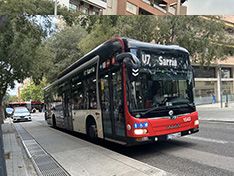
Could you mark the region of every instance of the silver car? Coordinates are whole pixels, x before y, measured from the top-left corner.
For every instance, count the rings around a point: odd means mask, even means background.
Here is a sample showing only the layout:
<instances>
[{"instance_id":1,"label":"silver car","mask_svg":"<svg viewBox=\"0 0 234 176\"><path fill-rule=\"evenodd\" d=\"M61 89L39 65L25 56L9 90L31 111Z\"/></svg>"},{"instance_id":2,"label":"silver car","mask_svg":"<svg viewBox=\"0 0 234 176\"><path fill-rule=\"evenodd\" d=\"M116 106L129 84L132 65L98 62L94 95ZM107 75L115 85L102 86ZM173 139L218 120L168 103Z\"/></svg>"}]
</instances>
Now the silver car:
<instances>
[{"instance_id":1,"label":"silver car","mask_svg":"<svg viewBox=\"0 0 234 176\"><path fill-rule=\"evenodd\" d=\"M31 121L31 115L27 108L25 107L16 107L15 109L14 107L13 116L13 122L22 121Z\"/></svg>"}]
</instances>

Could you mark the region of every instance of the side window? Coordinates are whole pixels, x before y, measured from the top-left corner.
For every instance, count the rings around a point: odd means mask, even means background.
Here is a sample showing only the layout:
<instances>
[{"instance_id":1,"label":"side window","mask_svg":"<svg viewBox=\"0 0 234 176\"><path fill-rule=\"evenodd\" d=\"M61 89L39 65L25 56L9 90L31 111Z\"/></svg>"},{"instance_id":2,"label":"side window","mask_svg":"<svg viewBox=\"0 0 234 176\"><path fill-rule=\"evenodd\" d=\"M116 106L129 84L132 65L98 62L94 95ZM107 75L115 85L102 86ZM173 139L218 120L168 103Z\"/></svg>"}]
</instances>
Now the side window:
<instances>
[{"instance_id":1,"label":"side window","mask_svg":"<svg viewBox=\"0 0 234 176\"><path fill-rule=\"evenodd\" d=\"M85 69L72 78L72 108L73 110L92 109L96 109L97 107L97 103L96 96L97 98L96 91L96 64L93 65Z\"/></svg>"},{"instance_id":2,"label":"side window","mask_svg":"<svg viewBox=\"0 0 234 176\"><path fill-rule=\"evenodd\" d=\"M113 89L113 111L115 123L115 128L116 134L120 136L124 136L125 134L125 126L124 113L122 93L122 78L121 71L119 70L117 71L112 73L112 77L111 81Z\"/></svg>"},{"instance_id":3,"label":"side window","mask_svg":"<svg viewBox=\"0 0 234 176\"><path fill-rule=\"evenodd\" d=\"M82 82L79 82L77 83L75 88L73 88L72 95L72 110L77 110L84 109L83 94L83 86Z\"/></svg>"},{"instance_id":4,"label":"side window","mask_svg":"<svg viewBox=\"0 0 234 176\"><path fill-rule=\"evenodd\" d=\"M91 77L86 80L84 80L84 99L85 109L96 109L97 107L96 86L96 78L93 76Z\"/></svg>"}]
</instances>

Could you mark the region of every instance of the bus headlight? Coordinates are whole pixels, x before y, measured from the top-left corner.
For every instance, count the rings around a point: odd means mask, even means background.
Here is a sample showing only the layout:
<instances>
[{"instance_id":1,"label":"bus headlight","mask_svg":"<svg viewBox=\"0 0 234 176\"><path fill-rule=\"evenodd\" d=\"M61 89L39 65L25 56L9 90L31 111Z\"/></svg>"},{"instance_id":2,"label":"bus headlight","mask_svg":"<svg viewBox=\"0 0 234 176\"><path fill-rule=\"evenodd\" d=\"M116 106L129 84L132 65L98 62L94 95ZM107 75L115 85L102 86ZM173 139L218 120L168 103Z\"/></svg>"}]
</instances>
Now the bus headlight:
<instances>
[{"instance_id":1,"label":"bus headlight","mask_svg":"<svg viewBox=\"0 0 234 176\"><path fill-rule=\"evenodd\" d=\"M137 136L138 135L147 134L147 129L135 129L134 132Z\"/></svg>"},{"instance_id":2,"label":"bus headlight","mask_svg":"<svg viewBox=\"0 0 234 176\"><path fill-rule=\"evenodd\" d=\"M199 125L199 120L195 120L194 123L194 125Z\"/></svg>"}]
</instances>

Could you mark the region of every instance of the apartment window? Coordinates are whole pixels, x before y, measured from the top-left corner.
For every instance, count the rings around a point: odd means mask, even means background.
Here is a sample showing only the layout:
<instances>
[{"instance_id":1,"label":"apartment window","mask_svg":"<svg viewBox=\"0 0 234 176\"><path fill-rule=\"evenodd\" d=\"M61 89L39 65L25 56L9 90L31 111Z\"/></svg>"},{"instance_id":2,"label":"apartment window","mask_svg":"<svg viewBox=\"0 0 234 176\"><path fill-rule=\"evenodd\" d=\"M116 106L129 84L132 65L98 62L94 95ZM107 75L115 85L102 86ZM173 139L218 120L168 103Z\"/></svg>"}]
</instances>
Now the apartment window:
<instances>
[{"instance_id":1,"label":"apartment window","mask_svg":"<svg viewBox=\"0 0 234 176\"><path fill-rule=\"evenodd\" d=\"M88 15L88 8L84 7L83 8L82 12L87 15Z\"/></svg>"},{"instance_id":2,"label":"apartment window","mask_svg":"<svg viewBox=\"0 0 234 176\"><path fill-rule=\"evenodd\" d=\"M126 10L131 13L135 15L137 14L137 6L131 3L127 2L127 5Z\"/></svg>"},{"instance_id":3,"label":"apartment window","mask_svg":"<svg viewBox=\"0 0 234 176\"><path fill-rule=\"evenodd\" d=\"M93 11L92 14L95 15L99 15L99 12L95 11Z\"/></svg>"},{"instance_id":4,"label":"apartment window","mask_svg":"<svg viewBox=\"0 0 234 176\"><path fill-rule=\"evenodd\" d=\"M69 10L78 11L79 7L80 6L70 3L69 4Z\"/></svg>"},{"instance_id":5,"label":"apartment window","mask_svg":"<svg viewBox=\"0 0 234 176\"><path fill-rule=\"evenodd\" d=\"M99 15L100 9L96 7L93 7L92 12L93 15Z\"/></svg>"}]
</instances>

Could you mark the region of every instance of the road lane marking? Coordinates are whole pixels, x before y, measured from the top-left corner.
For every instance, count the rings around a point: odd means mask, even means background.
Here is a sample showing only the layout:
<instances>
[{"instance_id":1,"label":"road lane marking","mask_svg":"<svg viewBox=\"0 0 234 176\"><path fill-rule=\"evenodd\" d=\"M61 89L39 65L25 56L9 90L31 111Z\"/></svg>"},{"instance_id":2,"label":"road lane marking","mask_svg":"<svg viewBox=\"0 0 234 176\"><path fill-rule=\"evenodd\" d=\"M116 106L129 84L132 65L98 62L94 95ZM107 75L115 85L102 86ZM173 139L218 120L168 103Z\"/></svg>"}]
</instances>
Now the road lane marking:
<instances>
[{"instance_id":1,"label":"road lane marking","mask_svg":"<svg viewBox=\"0 0 234 176\"><path fill-rule=\"evenodd\" d=\"M229 141L219 140L208 138L193 136L183 136L186 138L190 138L191 139L203 141L207 142L211 142L216 143L223 144L234 143L230 141L229 143Z\"/></svg>"},{"instance_id":2,"label":"road lane marking","mask_svg":"<svg viewBox=\"0 0 234 176\"><path fill-rule=\"evenodd\" d=\"M180 147L172 144L168 144L167 142L167 146L171 145L171 148L174 150L168 150L161 152L163 153L175 156L176 157L187 159L197 163L203 164L209 166L218 168L234 172L234 158L232 157L223 156L216 154L206 152L188 148Z\"/></svg>"}]
</instances>

